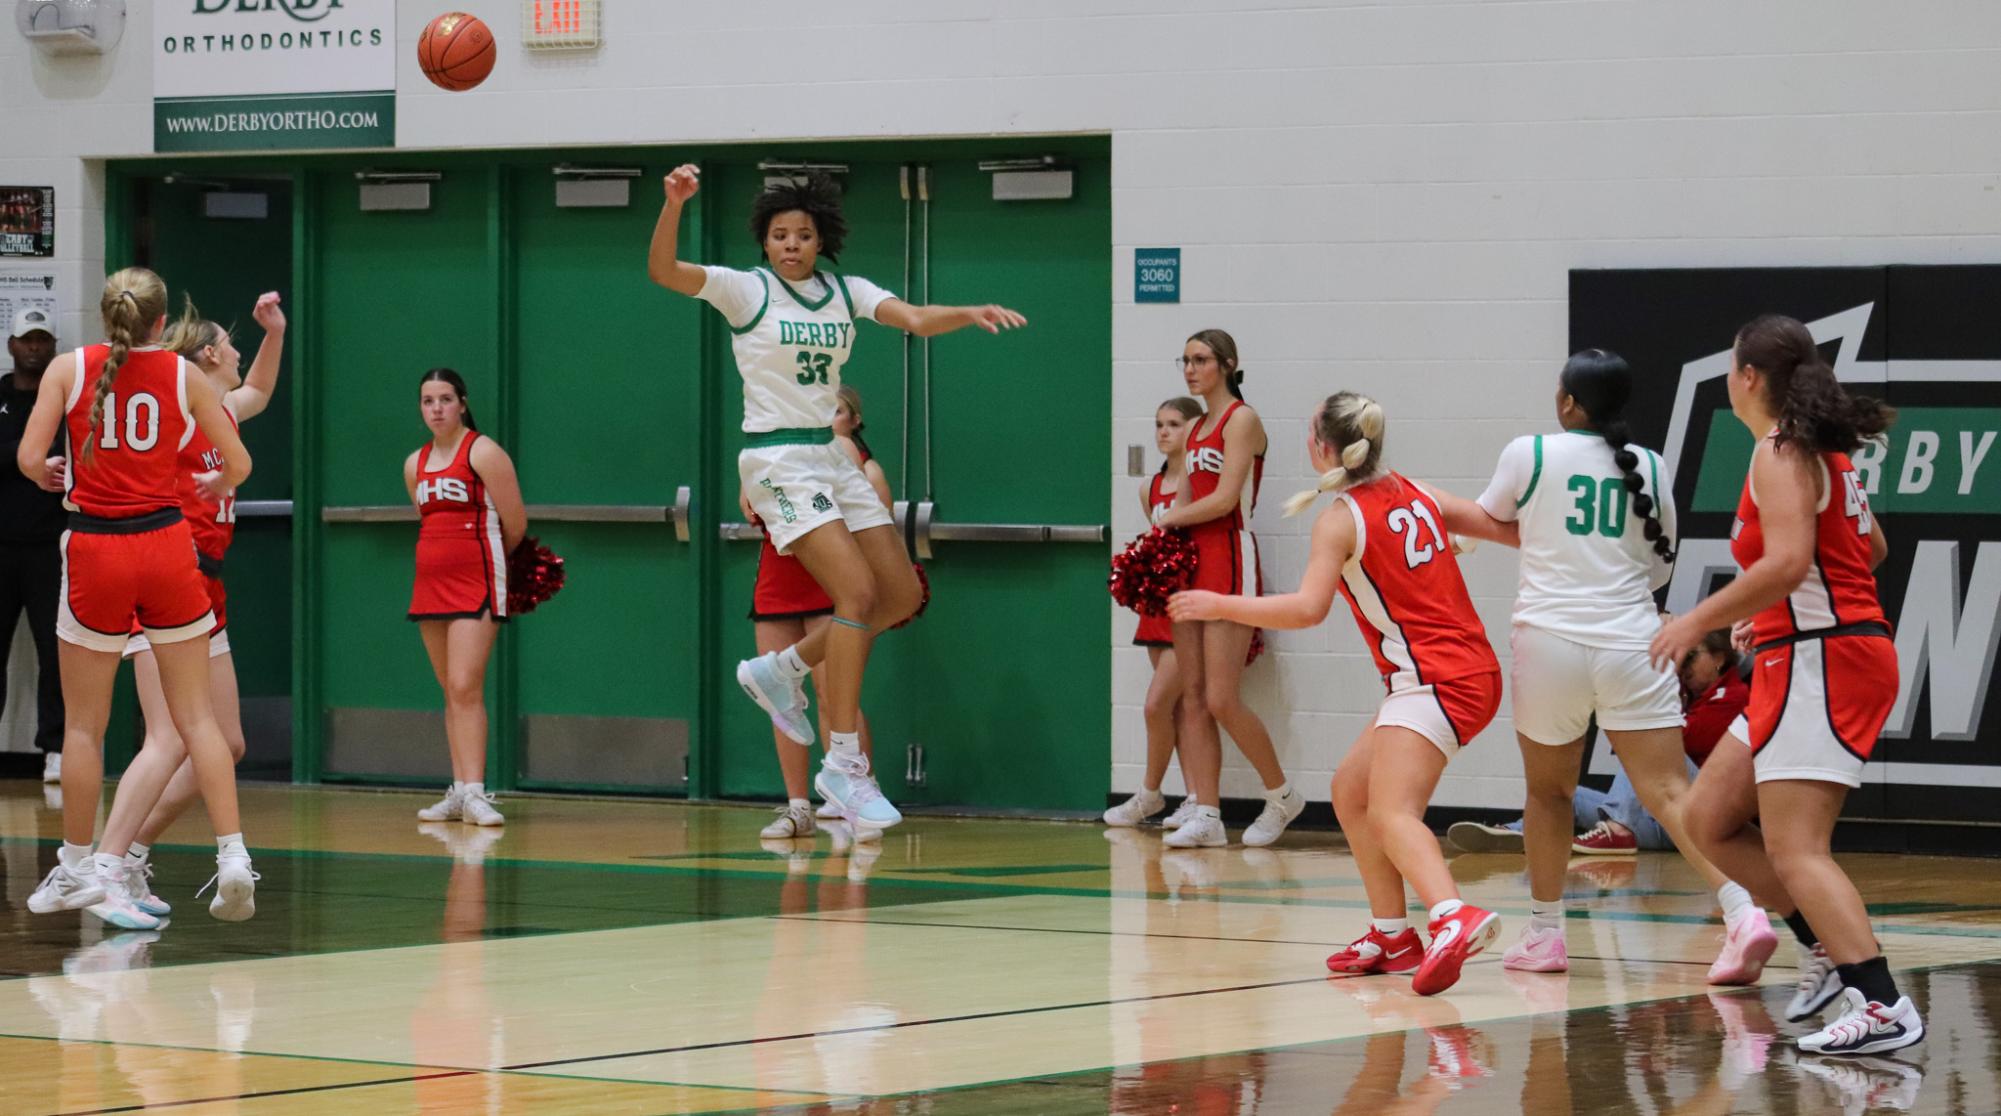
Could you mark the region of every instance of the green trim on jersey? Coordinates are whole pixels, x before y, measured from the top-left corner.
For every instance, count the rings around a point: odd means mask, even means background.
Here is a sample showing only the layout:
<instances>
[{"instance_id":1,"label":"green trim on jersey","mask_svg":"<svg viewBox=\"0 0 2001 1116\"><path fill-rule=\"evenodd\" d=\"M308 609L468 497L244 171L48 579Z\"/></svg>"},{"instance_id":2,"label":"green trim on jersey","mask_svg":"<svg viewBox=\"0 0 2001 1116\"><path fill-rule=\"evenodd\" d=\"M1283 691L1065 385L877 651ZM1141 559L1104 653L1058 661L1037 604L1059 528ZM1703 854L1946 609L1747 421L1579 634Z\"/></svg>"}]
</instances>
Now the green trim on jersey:
<instances>
[{"instance_id":1,"label":"green trim on jersey","mask_svg":"<svg viewBox=\"0 0 2001 1116\"><path fill-rule=\"evenodd\" d=\"M817 311L826 306L835 294L835 285L825 281L824 274L816 270L813 275L821 278L826 291L817 302L808 300L774 271L771 274L794 301L807 311Z\"/></svg>"},{"instance_id":2,"label":"green trim on jersey","mask_svg":"<svg viewBox=\"0 0 2001 1116\"><path fill-rule=\"evenodd\" d=\"M854 304L845 283L844 277L839 273L834 273L833 277L838 287L847 311L848 316L852 321L855 317Z\"/></svg>"},{"instance_id":3,"label":"green trim on jersey","mask_svg":"<svg viewBox=\"0 0 2001 1116\"><path fill-rule=\"evenodd\" d=\"M733 334L740 335L747 334L757 326L768 309L770 302L769 282L762 269L753 269L752 273L758 275L764 288L764 301L756 315L746 324L740 328L733 325L729 327Z\"/></svg>"},{"instance_id":4,"label":"green trim on jersey","mask_svg":"<svg viewBox=\"0 0 2001 1116\"><path fill-rule=\"evenodd\" d=\"M743 446L747 449L792 445L827 445L832 443L834 436L830 427L813 428L782 428L765 432L745 433Z\"/></svg>"},{"instance_id":5,"label":"green trim on jersey","mask_svg":"<svg viewBox=\"0 0 2001 1116\"><path fill-rule=\"evenodd\" d=\"M1543 459L1542 436L1535 436L1533 443L1534 455L1534 464L1530 480L1526 488L1516 504L1518 510L1526 505L1536 488L1542 469Z\"/></svg>"},{"instance_id":6,"label":"green trim on jersey","mask_svg":"<svg viewBox=\"0 0 2001 1116\"><path fill-rule=\"evenodd\" d=\"M1646 450L1649 457L1653 488L1653 495L1658 507L1661 497L1661 491L1659 477L1660 457L1650 449Z\"/></svg>"}]
</instances>

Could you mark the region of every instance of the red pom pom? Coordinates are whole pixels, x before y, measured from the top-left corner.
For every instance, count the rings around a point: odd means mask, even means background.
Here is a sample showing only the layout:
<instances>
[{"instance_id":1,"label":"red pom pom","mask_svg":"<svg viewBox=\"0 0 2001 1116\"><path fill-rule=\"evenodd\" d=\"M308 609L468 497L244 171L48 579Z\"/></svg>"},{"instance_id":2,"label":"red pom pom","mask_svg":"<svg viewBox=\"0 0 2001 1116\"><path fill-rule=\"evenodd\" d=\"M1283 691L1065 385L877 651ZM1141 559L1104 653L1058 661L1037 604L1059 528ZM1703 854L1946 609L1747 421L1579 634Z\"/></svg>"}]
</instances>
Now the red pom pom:
<instances>
[{"instance_id":1,"label":"red pom pom","mask_svg":"<svg viewBox=\"0 0 2001 1116\"><path fill-rule=\"evenodd\" d=\"M535 537L523 538L510 554L508 560L508 615L514 616L527 614L561 590L565 580L565 560L541 544Z\"/></svg>"},{"instance_id":2,"label":"red pom pom","mask_svg":"<svg viewBox=\"0 0 2001 1116\"><path fill-rule=\"evenodd\" d=\"M903 620L891 626L891 630L903 628L922 615L926 609L931 598L931 591L927 574L921 563L913 563L913 569L921 589L920 604L914 612Z\"/></svg>"},{"instance_id":3,"label":"red pom pom","mask_svg":"<svg viewBox=\"0 0 2001 1116\"><path fill-rule=\"evenodd\" d=\"M1115 602L1144 616L1160 617L1167 615L1167 600L1175 593L1189 588L1193 583L1199 556L1196 546L1184 531L1155 528L1138 538L1112 560L1108 588Z\"/></svg>"}]
</instances>

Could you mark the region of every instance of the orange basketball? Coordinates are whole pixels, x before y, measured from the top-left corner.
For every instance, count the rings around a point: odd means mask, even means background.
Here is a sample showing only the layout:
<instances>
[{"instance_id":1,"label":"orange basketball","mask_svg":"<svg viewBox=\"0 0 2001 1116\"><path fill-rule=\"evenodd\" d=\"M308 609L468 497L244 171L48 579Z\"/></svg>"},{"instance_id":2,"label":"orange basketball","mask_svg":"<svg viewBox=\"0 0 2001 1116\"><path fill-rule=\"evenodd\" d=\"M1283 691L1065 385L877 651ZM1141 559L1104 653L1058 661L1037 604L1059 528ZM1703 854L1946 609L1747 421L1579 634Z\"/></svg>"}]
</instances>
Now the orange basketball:
<instances>
[{"instance_id":1,"label":"orange basketball","mask_svg":"<svg viewBox=\"0 0 2001 1116\"><path fill-rule=\"evenodd\" d=\"M464 91L480 85L491 73L497 54L496 42L488 26L478 17L463 12L451 12L436 17L425 28L418 41L418 58L422 71L431 82L448 91Z\"/></svg>"}]
</instances>

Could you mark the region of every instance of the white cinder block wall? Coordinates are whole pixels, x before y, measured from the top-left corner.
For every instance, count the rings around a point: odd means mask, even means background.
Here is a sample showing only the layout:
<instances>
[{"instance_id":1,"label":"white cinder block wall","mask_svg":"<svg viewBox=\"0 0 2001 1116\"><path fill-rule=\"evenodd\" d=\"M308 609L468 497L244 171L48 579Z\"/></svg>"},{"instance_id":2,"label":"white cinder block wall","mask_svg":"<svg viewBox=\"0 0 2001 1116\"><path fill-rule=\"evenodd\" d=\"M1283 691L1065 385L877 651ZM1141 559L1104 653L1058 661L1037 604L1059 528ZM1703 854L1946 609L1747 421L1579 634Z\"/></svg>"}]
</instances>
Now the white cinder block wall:
<instances>
[{"instance_id":1,"label":"white cinder block wall","mask_svg":"<svg viewBox=\"0 0 2001 1116\"><path fill-rule=\"evenodd\" d=\"M1259 517L1268 584L1292 586L1304 562L1304 535L1276 515L1283 496L1305 483L1304 420L1319 397L1342 387L1374 393L1390 412L1389 455L1400 469L1473 494L1508 437L1549 424L1551 383L1566 349L1566 272L1573 267L1991 262L2001 253L2001 8L1987 0L1762 0L1371 2L1236 0L873 0L696 4L606 0L607 45L595 54L534 56L504 48L492 79L472 94L434 92L415 69L414 36L443 5L400 4L399 144L408 149L987 134L1109 133L1114 139L1114 527L1123 539L1141 527L1123 447L1150 444L1153 406L1181 388L1170 364L1187 333L1213 324L1235 332L1273 444ZM35 58L17 36L0 30L0 182L57 186L65 330L87 334L79 302L103 274L100 160L150 150L150 3L133 3L126 42L105 62ZM1380 695L1373 669L1343 613L1320 630L1279 635L1247 683L1295 780L1316 798ZM1451 805L1518 805L1519 765L1505 718L1451 767L1438 799ZM1147 663L1115 617L1111 766L1116 790L1138 785ZM1176 307L1132 304L1131 250L1155 245L1183 248L1184 301ZM1487 549L1465 563L1485 619L1504 654L1514 563ZM521 6L509 0L457 0L511 41ZM1244 764L1226 764L1225 794L1250 796L1258 784Z\"/></svg>"}]
</instances>

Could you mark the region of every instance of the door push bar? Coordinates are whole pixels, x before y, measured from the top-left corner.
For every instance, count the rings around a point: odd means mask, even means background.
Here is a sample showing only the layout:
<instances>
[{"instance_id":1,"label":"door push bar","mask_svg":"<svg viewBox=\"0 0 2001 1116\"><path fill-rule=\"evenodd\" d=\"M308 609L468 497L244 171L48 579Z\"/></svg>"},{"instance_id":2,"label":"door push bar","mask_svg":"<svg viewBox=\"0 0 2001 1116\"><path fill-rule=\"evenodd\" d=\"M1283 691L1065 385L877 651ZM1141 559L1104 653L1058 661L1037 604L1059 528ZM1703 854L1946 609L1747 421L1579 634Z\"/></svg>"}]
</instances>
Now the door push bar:
<instances>
[{"instance_id":1,"label":"door push bar","mask_svg":"<svg viewBox=\"0 0 2001 1116\"><path fill-rule=\"evenodd\" d=\"M894 510L898 529L910 538L918 559L929 559L935 556L933 542L1039 543L1104 543L1109 537L1105 525L1070 525L937 522L935 518L935 502L922 500L913 505L905 501L897 501ZM719 536L726 541L756 541L762 537L758 529L746 523L731 522L719 525Z\"/></svg>"},{"instance_id":2,"label":"door push bar","mask_svg":"<svg viewBox=\"0 0 2001 1116\"><path fill-rule=\"evenodd\" d=\"M528 504L525 509L530 521L588 523L638 523L649 524L672 523L678 542L690 542L691 487L683 485L677 488L675 505L626 505ZM411 504L325 507L321 513L322 522L331 523L379 523L416 521L420 516ZM285 503L285 512L268 511L245 512L239 503L239 514L290 514L290 501L262 503Z\"/></svg>"}]
</instances>

